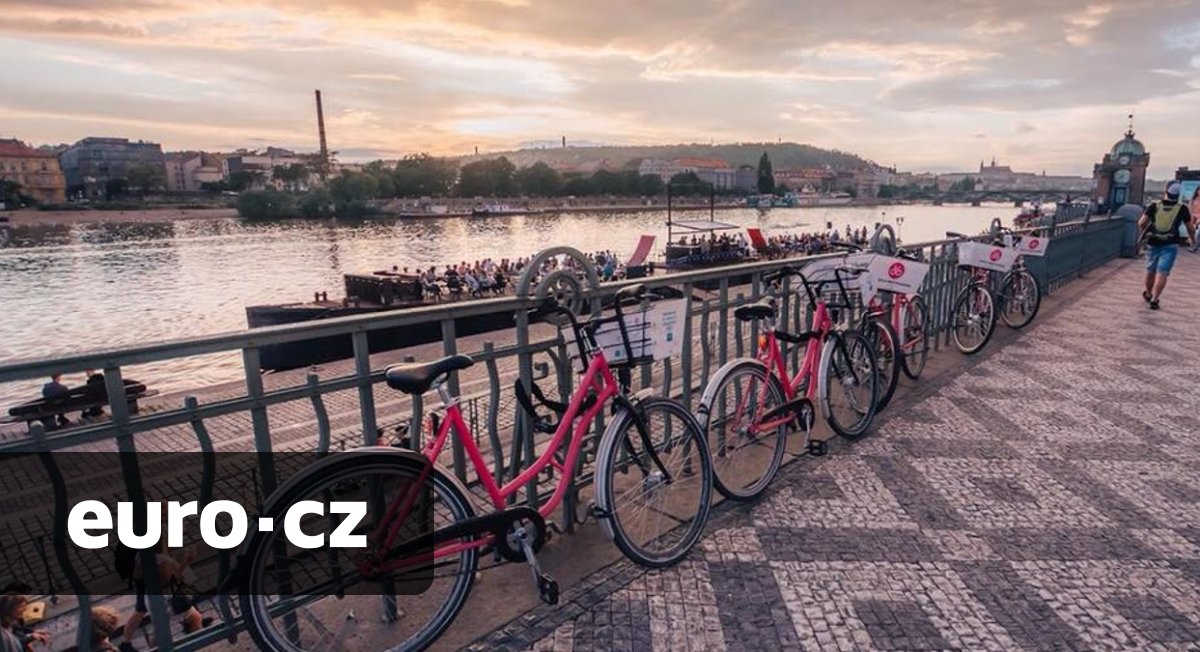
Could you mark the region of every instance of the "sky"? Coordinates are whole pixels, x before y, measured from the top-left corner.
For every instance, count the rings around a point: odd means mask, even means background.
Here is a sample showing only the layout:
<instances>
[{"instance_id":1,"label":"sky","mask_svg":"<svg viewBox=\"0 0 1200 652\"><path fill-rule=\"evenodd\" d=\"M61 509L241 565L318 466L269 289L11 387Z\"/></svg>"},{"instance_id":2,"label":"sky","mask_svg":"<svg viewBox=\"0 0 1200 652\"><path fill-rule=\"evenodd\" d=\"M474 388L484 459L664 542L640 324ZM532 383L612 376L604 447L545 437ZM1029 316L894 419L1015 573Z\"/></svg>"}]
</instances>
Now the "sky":
<instances>
[{"instance_id":1,"label":"sky","mask_svg":"<svg viewBox=\"0 0 1200 652\"><path fill-rule=\"evenodd\" d=\"M1200 166L1200 0L874 0L550 0L122 0L0 0L0 137L17 137L35 144L71 142L93 134L159 141L169 150L280 146L312 151L317 147L313 89L323 90L330 147L346 160L392 158L421 151L445 155L504 150L529 141L559 139L617 144L792 141L849 151L904 170L970 170L992 157L1021 171L1090 175L1092 165L1122 136L1132 111L1137 134L1151 152L1151 177L1166 178L1180 165Z\"/></svg>"}]
</instances>

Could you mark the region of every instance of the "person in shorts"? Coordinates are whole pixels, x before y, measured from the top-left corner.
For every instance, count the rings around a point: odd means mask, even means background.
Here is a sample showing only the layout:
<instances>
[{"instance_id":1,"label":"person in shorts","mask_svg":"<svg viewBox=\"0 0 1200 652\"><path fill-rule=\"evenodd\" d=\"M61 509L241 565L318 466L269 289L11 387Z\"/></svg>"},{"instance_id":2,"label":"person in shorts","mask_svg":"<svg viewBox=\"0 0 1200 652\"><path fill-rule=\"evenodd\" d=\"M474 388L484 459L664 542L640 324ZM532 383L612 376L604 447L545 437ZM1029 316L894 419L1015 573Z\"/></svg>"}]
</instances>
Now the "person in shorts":
<instances>
[{"instance_id":1,"label":"person in shorts","mask_svg":"<svg viewBox=\"0 0 1200 652\"><path fill-rule=\"evenodd\" d=\"M1188 207L1180 201L1180 183L1170 181L1163 200L1154 202L1148 207L1138 221L1139 228L1143 230L1147 248L1147 270L1143 298L1152 310L1159 310L1159 301L1175 262L1179 246L1195 239L1195 230Z\"/></svg>"}]
</instances>

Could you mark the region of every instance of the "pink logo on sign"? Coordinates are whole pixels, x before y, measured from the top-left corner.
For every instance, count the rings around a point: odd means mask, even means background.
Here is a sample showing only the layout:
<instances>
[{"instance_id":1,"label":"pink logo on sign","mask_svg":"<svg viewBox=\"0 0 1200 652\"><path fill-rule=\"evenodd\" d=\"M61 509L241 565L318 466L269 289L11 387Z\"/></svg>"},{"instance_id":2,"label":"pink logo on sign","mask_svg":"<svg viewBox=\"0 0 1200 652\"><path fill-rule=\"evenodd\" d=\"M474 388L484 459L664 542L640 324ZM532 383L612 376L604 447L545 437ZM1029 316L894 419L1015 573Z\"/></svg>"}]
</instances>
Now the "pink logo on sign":
<instances>
[{"instance_id":1,"label":"pink logo on sign","mask_svg":"<svg viewBox=\"0 0 1200 652\"><path fill-rule=\"evenodd\" d=\"M905 272L905 266L899 262L895 262L889 266L888 274L891 279L897 279L903 276Z\"/></svg>"},{"instance_id":2,"label":"pink logo on sign","mask_svg":"<svg viewBox=\"0 0 1200 652\"><path fill-rule=\"evenodd\" d=\"M1040 240L1034 238L1029 240L1028 245L1029 250L1037 250L1040 246Z\"/></svg>"},{"instance_id":3,"label":"pink logo on sign","mask_svg":"<svg viewBox=\"0 0 1200 652\"><path fill-rule=\"evenodd\" d=\"M989 255L989 259L993 262L999 261L1002 256L1002 250L998 248L994 248Z\"/></svg>"}]
</instances>

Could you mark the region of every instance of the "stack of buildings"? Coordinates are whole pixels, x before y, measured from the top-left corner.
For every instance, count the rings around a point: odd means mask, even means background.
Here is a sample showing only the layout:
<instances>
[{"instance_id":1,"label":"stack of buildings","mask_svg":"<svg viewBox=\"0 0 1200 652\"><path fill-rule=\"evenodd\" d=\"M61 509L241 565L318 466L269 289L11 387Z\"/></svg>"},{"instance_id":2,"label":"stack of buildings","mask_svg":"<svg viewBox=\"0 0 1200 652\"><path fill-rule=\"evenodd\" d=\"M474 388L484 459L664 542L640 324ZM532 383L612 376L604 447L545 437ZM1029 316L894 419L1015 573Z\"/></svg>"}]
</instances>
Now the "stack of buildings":
<instances>
[{"instance_id":1,"label":"stack of buildings","mask_svg":"<svg viewBox=\"0 0 1200 652\"><path fill-rule=\"evenodd\" d=\"M53 153L34 149L16 139L0 139L0 179L18 184L21 193L41 203L60 203L66 201L66 183L58 159Z\"/></svg>"}]
</instances>

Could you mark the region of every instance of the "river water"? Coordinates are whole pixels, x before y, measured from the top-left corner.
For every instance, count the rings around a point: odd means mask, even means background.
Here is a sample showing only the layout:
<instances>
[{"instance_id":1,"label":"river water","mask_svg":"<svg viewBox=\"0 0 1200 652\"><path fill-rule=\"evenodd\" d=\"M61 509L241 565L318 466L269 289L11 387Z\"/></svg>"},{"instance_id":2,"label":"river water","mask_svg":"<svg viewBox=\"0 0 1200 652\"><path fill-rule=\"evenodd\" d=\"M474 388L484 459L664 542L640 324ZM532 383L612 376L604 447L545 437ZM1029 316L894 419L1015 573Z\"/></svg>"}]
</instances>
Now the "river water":
<instances>
[{"instance_id":1,"label":"river water","mask_svg":"<svg viewBox=\"0 0 1200 652\"><path fill-rule=\"evenodd\" d=\"M609 250L628 256L641 234L657 234L660 246L666 237L665 212L594 213L482 218L396 219L248 222L236 219L202 219L157 223L90 223L14 227L7 243L0 245L0 362L98 350L245 329L244 306L307 300L319 289L341 297L341 274L388 267L441 264L474 259L527 256L549 245L570 245L586 252ZM913 243L942 239L945 231L979 232L996 216L1008 223L1016 211L1009 204L977 207L900 206L776 209L761 215L754 209L717 211L716 220L764 229L767 235L819 231L829 222L840 230L885 222L899 227L901 241ZM138 367L125 373L164 392L241 378L240 355L230 354ZM38 395L40 381L0 386L0 408ZM82 371L63 378L69 386L82 382Z\"/></svg>"}]
</instances>

